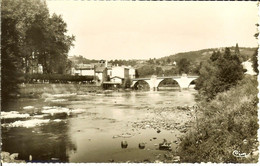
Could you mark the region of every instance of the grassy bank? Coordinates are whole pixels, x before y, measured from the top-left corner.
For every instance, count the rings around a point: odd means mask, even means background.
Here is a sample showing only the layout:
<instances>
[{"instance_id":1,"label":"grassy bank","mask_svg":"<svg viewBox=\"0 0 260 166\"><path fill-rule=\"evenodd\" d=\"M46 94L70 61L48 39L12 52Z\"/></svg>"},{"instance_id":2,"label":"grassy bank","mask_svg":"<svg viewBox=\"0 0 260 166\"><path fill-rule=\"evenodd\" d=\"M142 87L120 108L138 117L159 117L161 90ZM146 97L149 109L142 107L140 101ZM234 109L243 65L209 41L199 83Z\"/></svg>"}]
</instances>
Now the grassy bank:
<instances>
[{"instance_id":1,"label":"grassy bank","mask_svg":"<svg viewBox=\"0 0 260 166\"><path fill-rule=\"evenodd\" d=\"M257 106L258 100L257 96L258 92L257 85L257 78L253 76L246 76L238 85L225 92L218 94L215 99L208 102L200 102L198 111L201 115L197 121L197 127L194 127L192 131L187 135L185 137L181 143L179 149L179 154L181 157L181 162L190 162L195 163L195 162L238 163L254 163L258 161L258 143L257 139L258 121L258 117Z\"/></svg>"}]
</instances>

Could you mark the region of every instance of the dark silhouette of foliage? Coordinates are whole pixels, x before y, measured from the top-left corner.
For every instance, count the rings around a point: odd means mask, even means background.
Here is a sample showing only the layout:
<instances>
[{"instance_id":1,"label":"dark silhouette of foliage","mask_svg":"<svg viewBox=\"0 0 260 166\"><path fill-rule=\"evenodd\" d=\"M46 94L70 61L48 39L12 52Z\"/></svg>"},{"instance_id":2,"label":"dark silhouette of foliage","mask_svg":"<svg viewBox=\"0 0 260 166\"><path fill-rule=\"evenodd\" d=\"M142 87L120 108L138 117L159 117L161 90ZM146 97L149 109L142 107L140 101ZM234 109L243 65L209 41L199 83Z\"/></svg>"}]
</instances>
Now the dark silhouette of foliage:
<instances>
[{"instance_id":1,"label":"dark silhouette of foliage","mask_svg":"<svg viewBox=\"0 0 260 166\"><path fill-rule=\"evenodd\" d=\"M217 52L213 51L213 53L210 58L211 60L212 61L216 61L220 56L221 54L218 50Z\"/></svg>"},{"instance_id":2,"label":"dark silhouette of foliage","mask_svg":"<svg viewBox=\"0 0 260 166\"><path fill-rule=\"evenodd\" d=\"M179 74L186 73L186 75L189 71L189 69L190 61L185 58L184 58L180 59L179 63L178 64L177 62L179 70Z\"/></svg>"},{"instance_id":3,"label":"dark silhouette of foliage","mask_svg":"<svg viewBox=\"0 0 260 166\"><path fill-rule=\"evenodd\" d=\"M237 42L235 49L235 54L239 56L240 54L240 52L239 47Z\"/></svg>"},{"instance_id":4,"label":"dark silhouette of foliage","mask_svg":"<svg viewBox=\"0 0 260 166\"><path fill-rule=\"evenodd\" d=\"M16 28L17 21L11 18L2 17L2 24L1 49L1 103L3 110L5 105L5 104L10 98L11 97L15 97L18 92L18 86L17 86L19 75L19 69L18 71L19 65L19 46L18 48L19 39L18 32ZM5 14L3 10L1 15Z\"/></svg>"},{"instance_id":5,"label":"dark silhouette of foliage","mask_svg":"<svg viewBox=\"0 0 260 166\"><path fill-rule=\"evenodd\" d=\"M153 66L147 65L143 66L142 67L137 69L137 71L139 75L139 77L150 77L150 76L155 74L155 70Z\"/></svg>"},{"instance_id":6,"label":"dark silhouette of foliage","mask_svg":"<svg viewBox=\"0 0 260 166\"><path fill-rule=\"evenodd\" d=\"M44 0L2 0L1 8L2 30L2 37L1 35L2 47L1 51L2 59L2 63L1 67L2 75L2 94L3 98L2 103L9 95L15 96L18 90L17 84L20 78L20 73L33 73L38 72L38 67L41 63L44 73L59 73L64 74L67 70L67 57L70 47L73 46L74 36L70 36L66 35L67 30L66 25L61 16L54 14L50 17L48 8Z\"/></svg>"},{"instance_id":7,"label":"dark silhouette of foliage","mask_svg":"<svg viewBox=\"0 0 260 166\"><path fill-rule=\"evenodd\" d=\"M229 89L233 86L237 84L238 81L242 79L244 75L244 71L239 58L237 54L231 54L230 48L226 48L224 54L220 55L216 60L214 57L214 61L210 60L202 64L202 66L199 72L200 72L200 76L197 81L195 89L199 90L199 92L205 96L207 100L213 99L219 92L221 92L225 91ZM213 52L214 56L217 54Z\"/></svg>"}]
</instances>

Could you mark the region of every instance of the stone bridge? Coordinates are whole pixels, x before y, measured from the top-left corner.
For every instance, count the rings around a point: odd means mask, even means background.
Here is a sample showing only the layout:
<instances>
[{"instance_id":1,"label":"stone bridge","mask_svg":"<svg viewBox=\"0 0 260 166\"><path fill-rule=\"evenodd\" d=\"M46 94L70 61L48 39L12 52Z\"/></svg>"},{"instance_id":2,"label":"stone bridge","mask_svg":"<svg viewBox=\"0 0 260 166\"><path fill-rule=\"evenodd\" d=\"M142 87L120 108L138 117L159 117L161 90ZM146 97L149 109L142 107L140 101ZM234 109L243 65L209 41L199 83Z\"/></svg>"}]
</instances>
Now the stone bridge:
<instances>
[{"instance_id":1,"label":"stone bridge","mask_svg":"<svg viewBox=\"0 0 260 166\"><path fill-rule=\"evenodd\" d=\"M183 74L182 76L170 76L162 77L158 77L155 75L154 75L150 78L137 78L133 79L131 87L134 87L137 82L140 81L144 81L149 84L150 90L157 90L160 83L164 80L169 78L175 80L178 84L181 89L187 89L192 81L198 78L200 76L187 76L187 74Z\"/></svg>"}]
</instances>

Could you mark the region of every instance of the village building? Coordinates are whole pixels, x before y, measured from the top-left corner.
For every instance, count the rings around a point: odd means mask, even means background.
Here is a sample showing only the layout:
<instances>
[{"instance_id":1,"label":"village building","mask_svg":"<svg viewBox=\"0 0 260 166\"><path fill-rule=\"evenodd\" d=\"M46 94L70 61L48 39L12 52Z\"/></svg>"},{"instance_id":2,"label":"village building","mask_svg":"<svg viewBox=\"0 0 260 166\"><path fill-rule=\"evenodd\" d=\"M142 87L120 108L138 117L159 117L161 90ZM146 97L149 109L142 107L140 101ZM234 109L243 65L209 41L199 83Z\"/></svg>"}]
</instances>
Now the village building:
<instances>
[{"instance_id":1,"label":"village building","mask_svg":"<svg viewBox=\"0 0 260 166\"><path fill-rule=\"evenodd\" d=\"M103 82L103 87L107 88L112 86L113 87L117 87L125 83L124 82L124 81L129 78L131 79L135 78L135 69L133 67L129 66L119 66L117 65L112 67L111 71L109 71L109 73L110 81L107 81Z\"/></svg>"},{"instance_id":2,"label":"village building","mask_svg":"<svg viewBox=\"0 0 260 166\"><path fill-rule=\"evenodd\" d=\"M72 75L87 76L94 76L94 78L95 82L99 85L104 84L109 84L113 85L118 84L116 85L121 85L125 82L123 81L128 78L133 79L135 78L135 70L133 67L129 66L117 66L119 65L114 66L106 61L105 60L101 60L97 63L87 64L79 64L74 68L72 68L71 73Z\"/></svg>"},{"instance_id":3,"label":"village building","mask_svg":"<svg viewBox=\"0 0 260 166\"><path fill-rule=\"evenodd\" d=\"M129 76L129 69L127 67L123 66L113 66L112 69L112 73L111 78L115 77L119 77L123 79L130 77Z\"/></svg>"},{"instance_id":4,"label":"village building","mask_svg":"<svg viewBox=\"0 0 260 166\"><path fill-rule=\"evenodd\" d=\"M94 68L95 66L92 64L79 64L74 68L72 68L72 75L87 76L94 76L95 73Z\"/></svg>"},{"instance_id":5,"label":"village building","mask_svg":"<svg viewBox=\"0 0 260 166\"><path fill-rule=\"evenodd\" d=\"M129 69L129 77L130 79L134 79L135 78L135 74L136 74L135 68L134 68L130 66L126 67Z\"/></svg>"},{"instance_id":6,"label":"village building","mask_svg":"<svg viewBox=\"0 0 260 166\"><path fill-rule=\"evenodd\" d=\"M95 66L95 71L94 75L96 79L96 83L98 84L102 84L104 82L108 80L107 71L107 67L103 66L97 66L96 68Z\"/></svg>"}]
</instances>

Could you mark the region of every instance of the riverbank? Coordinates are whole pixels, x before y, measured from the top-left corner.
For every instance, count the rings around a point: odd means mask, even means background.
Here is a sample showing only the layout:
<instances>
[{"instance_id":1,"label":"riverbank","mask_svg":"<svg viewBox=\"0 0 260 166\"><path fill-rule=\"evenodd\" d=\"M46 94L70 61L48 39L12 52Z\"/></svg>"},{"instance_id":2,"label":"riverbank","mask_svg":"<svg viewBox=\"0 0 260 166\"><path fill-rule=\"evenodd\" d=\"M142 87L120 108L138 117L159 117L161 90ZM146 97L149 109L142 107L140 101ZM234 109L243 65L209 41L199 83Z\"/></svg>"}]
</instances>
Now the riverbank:
<instances>
[{"instance_id":1,"label":"riverbank","mask_svg":"<svg viewBox=\"0 0 260 166\"><path fill-rule=\"evenodd\" d=\"M41 83L39 84L20 84L19 87L20 97L28 97L35 98L40 97L43 93L56 94L62 93L64 94L68 94L72 92L75 93L80 94L88 92L101 92L103 87L90 84L45 84Z\"/></svg>"},{"instance_id":2,"label":"riverbank","mask_svg":"<svg viewBox=\"0 0 260 166\"><path fill-rule=\"evenodd\" d=\"M218 94L215 99L214 99L209 102L201 101L199 105L200 107L199 112L203 115L198 118L198 126L193 126L193 131L186 135L180 145L180 150L178 154L181 156L181 162L198 163L203 162L226 163L254 163L258 162L259 152L258 148L259 144L257 136L257 131L259 127L258 120L258 110L257 105L259 101L257 97L258 92L257 85L258 85L257 78L253 76L246 76L238 85L225 92Z\"/></svg>"}]
</instances>

